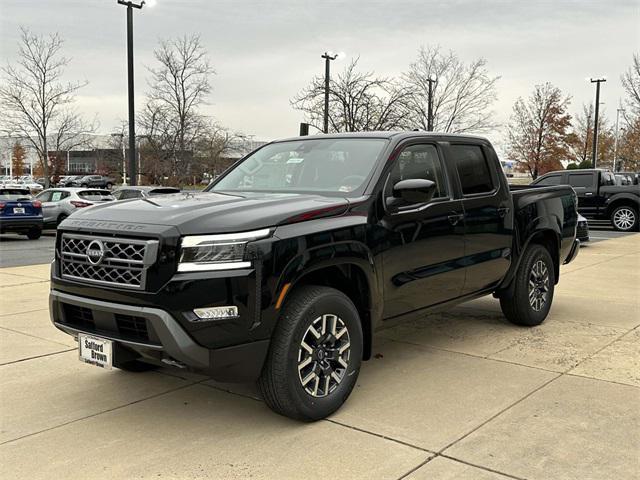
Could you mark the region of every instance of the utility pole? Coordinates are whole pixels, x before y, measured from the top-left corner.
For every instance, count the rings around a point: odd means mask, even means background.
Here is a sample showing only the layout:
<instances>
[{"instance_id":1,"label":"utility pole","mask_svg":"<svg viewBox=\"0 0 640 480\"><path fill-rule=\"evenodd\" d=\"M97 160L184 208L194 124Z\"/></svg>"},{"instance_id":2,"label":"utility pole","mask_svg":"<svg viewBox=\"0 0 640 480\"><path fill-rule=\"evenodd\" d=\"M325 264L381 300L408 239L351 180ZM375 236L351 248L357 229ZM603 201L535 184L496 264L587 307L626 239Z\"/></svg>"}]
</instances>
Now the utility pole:
<instances>
[{"instance_id":1,"label":"utility pole","mask_svg":"<svg viewBox=\"0 0 640 480\"><path fill-rule=\"evenodd\" d=\"M118 4L123 5L127 7L127 53L128 75L128 112L129 134L129 165L131 185L137 185L136 173L137 168L136 161L135 117L134 92L134 76L133 43L133 8L140 9L144 6L145 1L142 1L138 4L131 1L122 0L118 0Z\"/></svg>"},{"instance_id":2,"label":"utility pole","mask_svg":"<svg viewBox=\"0 0 640 480\"><path fill-rule=\"evenodd\" d=\"M592 168L596 168L597 163L598 143L598 134L599 112L599 107L600 85L602 82L606 82L606 77L602 77L594 79L592 77L590 80L591 83L596 83L595 113L594 126L593 147Z\"/></svg>"},{"instance_id":3,"label":"utility pole","mask_svg":"<svg viewBox=\"0 0 640 480\"><path fill-rule=\"evenodd\" d=\"M614 145L614 150L613 167L613 171L616 172L617 156L618 141L619 131L619 120L620 112L624 112L624 109L620 108L617 109L616 118L615 130Z\"/></svg>"},{"instance_id":4,"label":"utility pole","mask_svg":"<svg viewBox=\"0 0 640 480\"><path fill-rule=\"evenodd\" d=\"M329 103L330 79L330 62L338 58L338 54L333 54L326 52L320 57L325 59L325 81L324 104L324 112L323 131L326 135L328 132Z\"/></svg>"},{"instance_id":5,"label":"utility pole","mask_svg":"<svg viewBox=\"0 0 640 480\"><path fill-rule=\"evenodd\" d=\"M428 85L428 103L427 124L427 131L433 131L433 85L437 80L430 77L427 79Z\"/></svg>"}]
</instances>

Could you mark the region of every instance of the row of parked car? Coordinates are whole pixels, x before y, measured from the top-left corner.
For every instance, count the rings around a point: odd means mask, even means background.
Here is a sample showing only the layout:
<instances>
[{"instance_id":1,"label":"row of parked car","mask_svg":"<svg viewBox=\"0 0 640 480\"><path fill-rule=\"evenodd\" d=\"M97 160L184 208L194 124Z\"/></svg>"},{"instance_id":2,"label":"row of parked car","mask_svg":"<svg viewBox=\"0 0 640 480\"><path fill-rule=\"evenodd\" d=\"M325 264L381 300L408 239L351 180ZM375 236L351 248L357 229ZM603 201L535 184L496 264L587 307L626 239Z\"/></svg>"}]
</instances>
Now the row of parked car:
<instances>
[{"instance_id":1,"label":"row of parked car","mask_svg":"<svg viewBox=\"0 0 640 480\"><path fill-rule=\"evenodd\" d=\"M40 238L43 228L54 228L66 218L74 213L78 209L86 208L99 203L137 198L146 198L158 195L171 194L181 192L179 188L152 186L125 186L112 191L107 189L75 187L58 187L47 189L33 197L29 188L10 185L0 186L0 233L12 232L25 235L30 239Z\"/></svg>"}]
</instances>

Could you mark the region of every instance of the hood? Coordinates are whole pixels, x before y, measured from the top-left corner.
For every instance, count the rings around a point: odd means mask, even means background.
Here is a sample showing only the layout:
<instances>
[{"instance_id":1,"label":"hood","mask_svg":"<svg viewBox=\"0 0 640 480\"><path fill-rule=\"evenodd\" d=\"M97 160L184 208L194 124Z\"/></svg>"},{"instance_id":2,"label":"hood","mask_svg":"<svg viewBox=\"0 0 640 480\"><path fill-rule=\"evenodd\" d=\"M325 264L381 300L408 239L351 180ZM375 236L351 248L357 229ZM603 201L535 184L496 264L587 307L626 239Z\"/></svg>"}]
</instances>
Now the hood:
<instances>
[{"instance_id":1,"label":"hood","mask_svg":"<svg viewBox=\"0 0 640 480\"><path fill-rule=\"evenodd\" d=\"M308 220L320 217L337 216L345 212L349 204L347 199L305 194L263 193L252 193L228 194L200 192L163 195L150 198L102 203L85 209L77 210L73 215L73 219L110 222L174 226L183 234L223 233L245 231Z\"/></svg>"}]
</instances>

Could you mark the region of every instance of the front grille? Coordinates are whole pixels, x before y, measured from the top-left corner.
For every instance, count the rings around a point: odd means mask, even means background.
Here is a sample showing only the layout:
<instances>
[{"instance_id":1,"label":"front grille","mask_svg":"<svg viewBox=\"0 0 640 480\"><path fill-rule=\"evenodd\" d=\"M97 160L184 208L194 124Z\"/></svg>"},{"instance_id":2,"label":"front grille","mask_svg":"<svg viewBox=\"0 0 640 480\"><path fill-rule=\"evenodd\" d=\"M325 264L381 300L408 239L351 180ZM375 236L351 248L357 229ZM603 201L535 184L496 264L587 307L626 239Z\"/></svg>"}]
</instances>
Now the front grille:
<instances>
[{"instance_id":1,"label":"front grille","mask_svg":"<svg viewBox=\"0 0 640 480\"><path fill-rule=\"evenodd\" d=\"M90 309L70 304L64 304L64 313L65 323L81 329L94 329L95 325L92 312Z\"/></svg>"},{"instance_id":2,"label":"front grille","mask_svg":"<svg viewBox=\"0 0 640 480\"><path fill-rule=\"evenodd\" d=\"M62 237L61 244L61 273L63 277L84 282L115 286L136 289L145 289L147 268L156 260L158 245L158 241L89 236L64 233Z\"/></svg>"},{"instance_id":3,"label":"front grille","mask_svg":"<svg viewBox=\"0 0 640 480\"><path fill-rule=\"evenodd\" d=\"M123 338L142 340L148 341L149 338L146 319L142 317L133 316L121 314L116 314L115 318L118 330L120 334Z\"/></svg>"}]
</instances>

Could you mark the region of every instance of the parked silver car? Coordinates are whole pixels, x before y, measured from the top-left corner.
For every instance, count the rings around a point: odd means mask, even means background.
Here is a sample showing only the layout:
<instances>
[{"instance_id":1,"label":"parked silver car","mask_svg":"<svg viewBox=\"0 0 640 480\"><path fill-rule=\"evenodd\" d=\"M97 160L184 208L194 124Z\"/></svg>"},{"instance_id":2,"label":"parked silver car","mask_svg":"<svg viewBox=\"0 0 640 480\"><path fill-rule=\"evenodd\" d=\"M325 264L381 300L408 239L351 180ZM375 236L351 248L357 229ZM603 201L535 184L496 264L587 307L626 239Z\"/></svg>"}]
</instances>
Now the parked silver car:
<instances>
[{"instance_id":1,"label":"parked silver car","mask_svg":"<svg viewBox=\"0 0 640 480\"><path fill-rule=\"evenodd\" d=\"M110 191L102 189L80 188L52 188L44 191L37 195L36 199L42 203L42 208L45 227L55 227L63 220L73 213L76 209L81 208L89 207L97 203L101 203L115 200Z\"/></svg>"}]
</instances>

